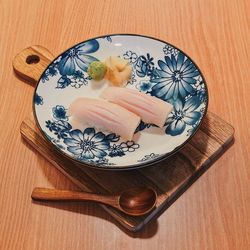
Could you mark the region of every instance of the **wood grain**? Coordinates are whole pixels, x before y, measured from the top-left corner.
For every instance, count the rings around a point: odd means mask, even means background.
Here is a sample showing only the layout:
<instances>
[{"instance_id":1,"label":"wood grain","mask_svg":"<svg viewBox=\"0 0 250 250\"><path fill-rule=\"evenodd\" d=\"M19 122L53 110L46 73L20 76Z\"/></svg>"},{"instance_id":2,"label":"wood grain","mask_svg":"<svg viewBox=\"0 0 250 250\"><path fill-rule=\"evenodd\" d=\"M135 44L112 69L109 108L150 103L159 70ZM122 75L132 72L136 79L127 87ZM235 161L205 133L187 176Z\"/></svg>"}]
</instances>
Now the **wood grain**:
<instances>
[{"instance_id":1,"label":"wood grain","mask_svg":"<svg viewBox=\"0 0 250 250\"><path fill-rule=\"evenodd\" d=\"M121 249L131 250L138 249L221 249L250 249L250 243L250 170L249 166L250 158L250 121L249 112L250 76L249 45L250 37L249 14L250 4L248 0L191 0L187 1L153 0L108 0L104 1L50 0L0 0L0 128L0 249L54 249L108 249L112 250ZM74 44L87 38L99 35L119 32L151 35L170 42L183 50L194 59L204 74L208 84L210 96L209 110L217 114L235 127L235 144L183 195L154 223L138 234L127 235L113 224L113 219L94 204L83 205L65 204L50 207L33 204L29 198L34 186L42 186L76 190L76 186L70 182L42 157L20 139L19 128L22 121L31 111L33 88L17 79L13 74L12 61L15 55L32 44L40 44L57 54Z\"/></svg>"},{"instance_id":2,"label":"wood grain","mask_svg":"<svg viewBox=\"0 0 250 250\"><path fill-rule=\"evenodd\" d=\"M51 61L55 58L48 50L43 47L38 45L34 45L27 48L18 53L13 60L13 68L16 74L29 82L33 83L37 83L44 70L45 70Z\"/></svg>"}]
</instances>

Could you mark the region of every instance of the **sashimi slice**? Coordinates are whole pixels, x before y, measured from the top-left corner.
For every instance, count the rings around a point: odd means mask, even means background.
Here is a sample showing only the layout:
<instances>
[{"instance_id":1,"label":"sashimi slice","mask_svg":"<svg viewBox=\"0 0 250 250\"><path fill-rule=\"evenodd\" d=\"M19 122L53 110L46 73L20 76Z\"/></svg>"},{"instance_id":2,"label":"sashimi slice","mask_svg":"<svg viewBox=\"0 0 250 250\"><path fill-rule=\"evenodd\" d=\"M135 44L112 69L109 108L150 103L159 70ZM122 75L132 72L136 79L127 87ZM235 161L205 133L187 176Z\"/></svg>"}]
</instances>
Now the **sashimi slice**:
<instances>
[{"instance_id":1,"label":"sashimi slice","mask_svg":"<svg viewBox=\"0 0 250 250\"><path fill-rule=\"evenodd\" d=\"M94 124L94 126L103 128L112 132L122 137L127 140L131 140L133 137L135 131L140 122L140 117L124 108L116 104L108 102L104 100L100 99L82 98L77 98L70 106L68 112L74 128L74 123L78 129L83 124Z\"/></svg>"},{"instance_id":2,"label":"sashimi slice","mask_svg":"<svg viewBox=\"0 0 250 250\"><path fill-rule=\"evenodd\" d=\"M114 87L107 87L102 93L100 97L125 108L132 112L141 117L142 121L146 123L151 123L156 125L162 128L164 125L167 118L169 114L173 109L172 105L160 99L140 92L136 90L126 88Z\"/></svg>"}]
</instances>

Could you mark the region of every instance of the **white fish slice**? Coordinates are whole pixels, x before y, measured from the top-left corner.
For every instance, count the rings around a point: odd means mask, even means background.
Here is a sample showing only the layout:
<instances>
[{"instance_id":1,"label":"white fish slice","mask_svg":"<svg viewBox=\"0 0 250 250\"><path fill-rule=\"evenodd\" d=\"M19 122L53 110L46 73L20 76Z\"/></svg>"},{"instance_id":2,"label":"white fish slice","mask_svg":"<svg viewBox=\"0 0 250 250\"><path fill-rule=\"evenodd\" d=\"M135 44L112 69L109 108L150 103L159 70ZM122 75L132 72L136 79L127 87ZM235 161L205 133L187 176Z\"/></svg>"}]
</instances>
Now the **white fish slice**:
<instances>
[{"instance_id":1,"label":"white fish slice","mask_svg":"<svg viewBox=\"0 0 250 250\"><path fill-rule=\"evenodd\" d=\"M77 127L82 124L93 124L100 128L100 127L106 130L113 132L127 140L132 140L135 131L140 122L140 117L124 108L116 104L108 102L104 100L99 99L83 98L77 98L70 106L68 112L70 118L74 121L72 125L77 124Z\"/></svg>"},{"instance_id":2,"label":"white fish slice","mask_svg":"<svg viewBox=\"0 0 250 250\"><path fill-rule=\"evenodd\" d=\"M146 123L151 123L156 125L161 128L163 127L168 116L171 111L172 111L173 107L172 105L160 99L140 92L136 90L126 88L114 87L107 87L102 93L100 97L125 108L132 112L141 117L142 121Z\"/></svg>"}]
</instances>

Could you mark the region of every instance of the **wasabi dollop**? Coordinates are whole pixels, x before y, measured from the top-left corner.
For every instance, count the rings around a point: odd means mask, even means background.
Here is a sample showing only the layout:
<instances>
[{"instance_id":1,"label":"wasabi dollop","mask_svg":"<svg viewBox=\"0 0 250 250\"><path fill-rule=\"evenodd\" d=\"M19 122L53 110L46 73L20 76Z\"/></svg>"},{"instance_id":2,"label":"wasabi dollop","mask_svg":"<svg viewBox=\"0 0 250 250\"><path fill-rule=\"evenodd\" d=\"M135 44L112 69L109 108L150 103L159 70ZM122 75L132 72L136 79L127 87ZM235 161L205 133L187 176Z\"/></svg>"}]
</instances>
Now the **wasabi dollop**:
<instances>
[{"instance_id":1,"label":"wasabi dollop","mask_svg":"<svg viewBox=\"0 0 250 250\"><path fill-rule=\"evenodd\" d=\"M88 71L87 71L90 77L95 80L99 81L103 79L106 73L107 69L106 65L102 62L98 61L95 61L91 63L88 68Z\"/></svg>"}]
</instances>

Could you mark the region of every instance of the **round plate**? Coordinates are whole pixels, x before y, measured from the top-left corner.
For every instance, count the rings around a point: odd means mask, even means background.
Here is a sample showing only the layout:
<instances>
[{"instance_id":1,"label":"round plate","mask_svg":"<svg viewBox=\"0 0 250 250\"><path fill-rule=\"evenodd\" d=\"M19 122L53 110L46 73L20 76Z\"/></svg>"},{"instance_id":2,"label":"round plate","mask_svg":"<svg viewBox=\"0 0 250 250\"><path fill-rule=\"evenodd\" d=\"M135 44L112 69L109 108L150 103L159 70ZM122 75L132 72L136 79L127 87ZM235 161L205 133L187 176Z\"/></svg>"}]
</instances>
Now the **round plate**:
<instances>
[{"instance_id":1,"label":"round plate","mask_svg":"<svg viewBox=\"0 0 250 250\"><path fill-rule=\"evenodd\" d=\"M204 77L194 62L182 51L166 42L151 37L129 34L117 34L89 39L70 48L55 59L42 74L35 91L33 103L34 113L38 126L48 141L62 153L71 159L89 166L104 169L126 169L137 168L151 164L165 158L179 150L196 132L207 110L208 98L208 93ZM97 60L103 61L111 55L121 57L129 61L133 69L131 78L126 87L136 89L149 95L155 96L172 104L174 108L169 116L163 129L150 124L141 123L138 127L133 141L125 141L111 132L101 131L96 128L87 127L81 131L72 128L67 112L69 106L77 97L86 97L97 98L108 84L104 81L98 83L91 80L86 72L90 62Z\"/></svg>"}]
</instances>

